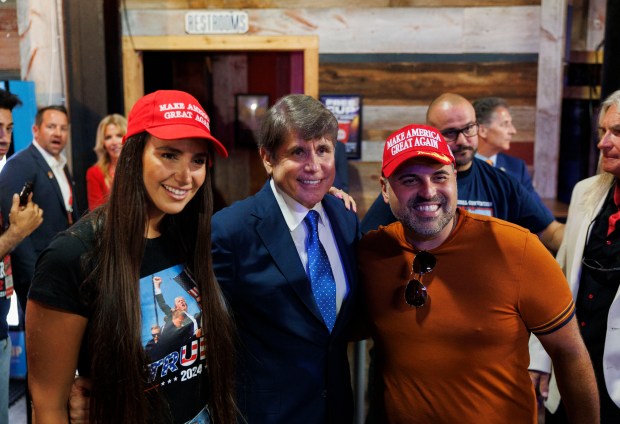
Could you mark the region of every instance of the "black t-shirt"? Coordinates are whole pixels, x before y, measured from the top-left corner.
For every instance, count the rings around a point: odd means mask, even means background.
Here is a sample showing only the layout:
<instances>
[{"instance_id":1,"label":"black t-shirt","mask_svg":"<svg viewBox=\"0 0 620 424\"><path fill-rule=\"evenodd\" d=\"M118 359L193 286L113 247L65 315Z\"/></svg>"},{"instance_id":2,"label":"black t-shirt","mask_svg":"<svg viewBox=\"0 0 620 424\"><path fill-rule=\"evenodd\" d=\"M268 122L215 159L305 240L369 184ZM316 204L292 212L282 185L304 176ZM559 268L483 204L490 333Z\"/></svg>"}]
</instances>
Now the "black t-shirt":
<instances>
[{"instance_id":1,"label":"black t-shirt","mask_svg":"<svg viewBox=\"0 0 620 424\"><path fill-rule=\"evenodd\" d=\"M175 423L185 423L197 417L206 405L206 388L202 387L201 373L206 372L206 343L201 334L201 326L198 288L183 264L184 260L180 255L181 250L170 237L164 236L147 240L146 249L140 272L140 302L142 321L142 344L152 362L148 366L153 386L158 386L168 402ZM89 318L92 311L89 299L93 289L83 285L89 266L85 255L93 250L93 234L90 221L86 219L77 224L73 229L58 235L39 257L28 298L50 306ZM81 375L88 375L89 357L85 341L89 336L85 334L80 353L78 369ZM203 415L198 422L210 422ZM154 283L155 279L161 284L159 290ZM109 366L114 366L112 357ZM158 332L160 337L153 337Z\"/></svg>"},{"instance_id":2,"label":"black t-shirt","mask_svg":"<svg viewBox=\"0 0 620 424\"><path fill-rule=\"evenodd\" d=\"M620 422L620 410L610 397L605 384L603 359L608 328L608 314L620 285L620 228L616 227L615 231L607 235L609 217L618 210L613 201L613 186L607 196L605 202L598 215L590 225L588 239L584 249L578 293L576 300L576 309L582 336L591 358L599 389L601 405L601 416L610 420L605 422Z\"/></svg>"}]
</instances>

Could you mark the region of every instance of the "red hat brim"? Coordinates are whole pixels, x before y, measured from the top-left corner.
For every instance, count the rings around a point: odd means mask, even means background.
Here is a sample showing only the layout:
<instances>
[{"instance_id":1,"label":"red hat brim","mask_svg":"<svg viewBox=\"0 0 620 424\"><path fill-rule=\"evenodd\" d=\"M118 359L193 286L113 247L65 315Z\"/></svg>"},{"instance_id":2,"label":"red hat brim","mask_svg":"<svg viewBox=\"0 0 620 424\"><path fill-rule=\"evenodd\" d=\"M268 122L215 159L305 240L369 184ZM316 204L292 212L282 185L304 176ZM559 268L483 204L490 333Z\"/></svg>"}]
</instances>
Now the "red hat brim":
<instances>
[{"instance_id":1,"label":"red hat brim","mask_svg":"<svg viewBox=\"0 0 620 424\"><path fill-rule=\"evenodd\" d=\"M228 157L228 153L223 144L204 129L199 128L193 125L177 124L171 125L171 124L148 128L146 131L150 134L158 138L165 140L189 138L196 138L205 139L211 141L217 153L224 158Z\"/></svg>"}]
</instances>

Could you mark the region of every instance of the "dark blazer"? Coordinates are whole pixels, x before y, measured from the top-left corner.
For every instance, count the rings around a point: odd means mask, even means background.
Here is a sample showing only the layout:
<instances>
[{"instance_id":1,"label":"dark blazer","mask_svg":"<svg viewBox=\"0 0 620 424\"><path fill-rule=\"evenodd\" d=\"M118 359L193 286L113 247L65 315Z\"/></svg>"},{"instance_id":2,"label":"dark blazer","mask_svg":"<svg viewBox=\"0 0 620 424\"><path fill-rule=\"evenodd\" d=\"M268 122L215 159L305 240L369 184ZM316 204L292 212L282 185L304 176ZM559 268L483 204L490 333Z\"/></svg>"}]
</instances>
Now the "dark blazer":
<instances>
[{"instance_id":1,"label":"dark blazer","mask_svg":"<svg viewBox=\"0 0 620 424\"><path fill-rule=\"evenodd\" d=\"M496 162L495 167L509 174L519 181L539 204L542 207L549 210L536 191L533 185L526 163L522 159L502 153L498 153L496 157Z\"/></svg>"},{"instance_id":2,"label":"dark blazer","mask_svg":"<svg viewBox=\"0 0 620 424\"><path fill-rule=\"evenodd\" d=\"M38 255L44 250L55 235L68 227L68 218L60 188L52 171L39 151L32 145L12 156L7 162L0 175L0 204L4 222L8 224L8 217L11 207L13 194L20 192L25 182L33 181L33 200L43 211L43 223L29 236L22 241L14 250L11 255L14 284L23 306L25 300L20 294L29 287ZM79 214L78 208L74 200L73 215L73 222L77 221ZM65 169L73 190L75 190L75 184L68 170Z\"/></svg>"},{"instance_id":3,"label":"dark blazer","mask_svg":"<svg viewBox=\"0 0 620 424\"><path fill-rule=\"evenodd\" d=\"M538 197L538 195L535 190L525 162L519 158L502 153L497 153L495 167L506 172L518 180L529 192Z\"/></svg>"},{"instance_id":4,"label":"dark blazer","mask_svg":"<svg viewBox=\"0 0 620 424\"><path fill-rule=\"evenodd\" d=\"M353 401L347 351L347 329L351 324L358 297L358 287L356 273L355 248L360 234L357 216L344 208L342 201L330 195L326 195L322 202L331 223L349 286L349 292L341 307L332 334L327 330L315 302L308 279L283 216L268 182L257 194L220 211L214 215L212 229L212 250L214 271L234 314L238 328L240 343L237 375L238 405L248 423L316 424L323 423L352 423Z\"/></svg>"}]
</instances>

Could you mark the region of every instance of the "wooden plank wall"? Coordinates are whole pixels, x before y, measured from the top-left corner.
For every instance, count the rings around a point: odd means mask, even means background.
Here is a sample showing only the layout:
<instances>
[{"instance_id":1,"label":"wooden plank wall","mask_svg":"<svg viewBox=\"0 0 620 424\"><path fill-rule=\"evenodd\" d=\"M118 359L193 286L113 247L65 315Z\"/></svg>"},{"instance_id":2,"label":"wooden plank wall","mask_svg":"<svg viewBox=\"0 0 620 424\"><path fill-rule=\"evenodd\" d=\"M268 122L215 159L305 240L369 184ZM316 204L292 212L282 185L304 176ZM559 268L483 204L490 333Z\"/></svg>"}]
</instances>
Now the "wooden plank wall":
<instances>
[{"instance_id":1,"label":"wooden plank wall","mask_svg":"<svg viewBox=\"0 0 620 424\"><path fill-rule=\"evenodd\" d=\"M250 33L258 35L320 35L319 91L324 94L360 94L364 97L362 160L349 162L351 192L358 201L361 217L378 194L382 143L389 133L411 122L423 122L427 104L441 92L454 91L471 99L491 95L506 97L512 106L519 132L513 143L513 152L533 167L540 15L540 0L391 0L318 0L313 2L297 0L277 0L269 2L234 0L127 0L129 31L134 35L184 35L183 17L187 9L244 9L250 14Z\"/></svg>"},{"instance_id":2,"label":"wooden plank wall","mask_svg":"<svg viewBox=\"0 0 620 424\"><path fill-rule=\"evenodd\" d=\"M350 161L352 192L359 201L362 216L376 192L382 143L388 133L407 123L423 121L427 103L441 92L456 91L471 99L488 95L501 95L512 104L518 131L511 153L524 158L531 168L556 167L555 156L541 155L541 145L534 164L538 84L541 13L544 4L554 4L552 0L314 0L127 0L121 3L126 35L128 30L134 35L184 35L182 15L189 9L244 9L250 14L252 35L318 35L320 39L320 72L319 89L321 93L358 93L364 95L363 154L361 161ZM599 45L604 29L606 0L561 0L562 4L568 3L573 17L571 39L573 49L591 51ZM0 4L0 75L20 75L20 44L14 0Z\"/></svg>"},{"instance_id":3,"label":"wooden plank wall","mask_svg":"<svg viewBox=\"0 0 620 424\"><path fill-rule=\"evenodd\" d=\"M19 75L20 64L19 47L19 41L17 23L17 12L14 4L11 6L0 7L0 73L6 75L15 74Z\"/></svg>"}]
</instances>

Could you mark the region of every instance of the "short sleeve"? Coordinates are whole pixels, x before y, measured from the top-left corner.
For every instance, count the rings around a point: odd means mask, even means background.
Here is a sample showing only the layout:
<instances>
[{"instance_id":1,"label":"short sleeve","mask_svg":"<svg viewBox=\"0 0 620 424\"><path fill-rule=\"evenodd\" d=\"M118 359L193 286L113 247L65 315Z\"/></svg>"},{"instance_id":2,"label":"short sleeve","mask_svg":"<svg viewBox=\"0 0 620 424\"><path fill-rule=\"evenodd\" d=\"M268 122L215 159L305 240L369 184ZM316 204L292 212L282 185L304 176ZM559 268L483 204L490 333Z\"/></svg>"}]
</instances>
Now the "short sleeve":
<instances>
[{"instance_id":1,"label":"short sleeve","mask_svg":"<svg viewBox=\"0 0 620 424\"><path fill-rule=\"evenodd\" d=\"M519 309L527 327L533 334L542 335L552 333L567 323L573 316L575 312L575 306L569 286L558 264L553 257L540 242L535 235L529 234L524 253L524 263L528 264L527 269L522 270Z\"/></svg>"},{"instance_id":2,"label":"short sleeve","mask_svg":"<svg viewBox=\"0 0 620 424\"><path fill-rule=\"evenodd\" d=\"M544 230L550 224L555 220L550 211L539 201L522 185L513 179L514 192L516 197L513 204L519 207L514 209L518 211L518 216L513 217L510 221L529 229L532 233L538 233Z\"/></svg>"},{"instance_id":3,"label":"short sleeve","mask_svg":"<svg viewBox=\"0 0 620 424\"><path fill-rule=\"evenodd\" d=\"M83 258L87 248L83 240L74 235L63 233L56 237L40 256L37 262L28 298L49 306L89 318L89 309L85 298L83 284L86 276Z\"/></svg>"}]
</instances>

